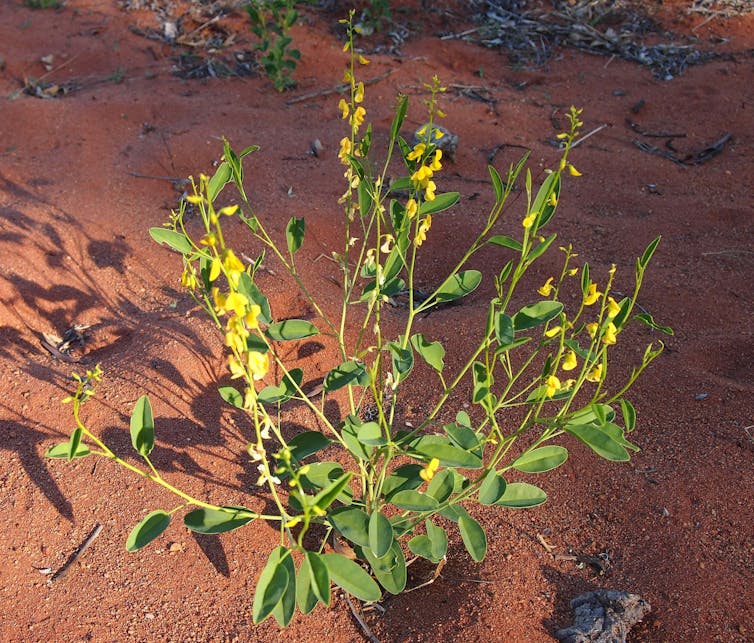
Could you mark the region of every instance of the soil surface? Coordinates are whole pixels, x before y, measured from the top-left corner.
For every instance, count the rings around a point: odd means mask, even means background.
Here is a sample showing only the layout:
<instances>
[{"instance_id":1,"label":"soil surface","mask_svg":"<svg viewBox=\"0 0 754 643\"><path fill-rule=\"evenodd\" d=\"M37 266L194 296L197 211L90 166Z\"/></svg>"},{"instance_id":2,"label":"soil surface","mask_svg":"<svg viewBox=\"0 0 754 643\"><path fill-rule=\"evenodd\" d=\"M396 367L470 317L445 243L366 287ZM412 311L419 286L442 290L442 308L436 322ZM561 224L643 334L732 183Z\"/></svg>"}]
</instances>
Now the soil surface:
<instances>
[{"instance_id":1,"label":"soil surface","mask_svg":"<svg viewBox=\"0 0 754 643\"><path fill-rule=\"evenodd\" d=\"M339 247L342 172L335 155L344 131L335 94L312 95L338 86L345 64L337 21L346 9L305 9L292 34L302 53L295 90L279 95L263 75L221 77L217 61L246 63L254 41L241 11L215 20L178 1L163 15L151 7L125 12L117 3L71 0L58 10L31 10L17 0L0 3L0 309L1 411L0 638L4 641L84 641L363 640L365 635L342 597L282 632L271 619L256 628L251 622L251 599L257 576L278 534L262 522L220 537L198 537L177 522L155 543L135 555L124 551L129 530L150 510L175 506L172 498L110 462L45 460L44 451L67 438L74 422L60 400L72 390L70 372L101 363L107 376L83 414L90 427L124 455L129 453L128 418L139 395L150 394L159 426L155 463L171 482L218 504L245 504L257 473L245 452L245 426L217 396L217 383L227 379L221 341L181 288L178 257L150 241L146 229L164 223L183 189L175 180L212 171L226 136L236 148L262 146L248 161L248 193L277 236L291 216L306 216L308 237L302 252L309 286L329 305L338 300L334 264L322 258ZM442 189L461 191L462 204L434 220L420 282L428 285L458 257L458 245L483 221L494 198L486 170L490 158L502 172L528 148L535 179L559 158L552 141L570 104L584 107L586 139L572 154L583 177L567 181L553 227L599 275L618 265L617 289L629 289L634 260L658 233L663 237L638 303L676 331L633 391L641 450L628 464L608 464L574 441L567 464L535 481L549 492L549 503L524 513L487 508L473 513L487 528L490 549L484 563L473 564L454 531L447 564L433 586L387 600L362 616L379 641L552 641L556 630L572 623L569 600L596 587L629 591L651 602L652 612L630 633L633 641L754 641L754 334L754 216L754 58L753 14L691 12L689 1L649 6L659 24L705 50L726 54L664 82L638 64L559 47L544 65L511 64L507 52L437 35L475 29L470 9L447 2L423 13L417 3L394 13L396 23L411 26L398 41L381 33L359 43L369 55L367 105L378 143L385 143L396 93L412 97L406 135L422 122L423 85L436 73L450 89L442 100L446 126L461 139L454 159L438 177ZM472 345L492 287L489 278L473 296L422 319L421 333L446 340L449 352ZM304 302L271 272L262 279L278 318L307 314ZM42 348L42 333L61 335L74 324L90 325L84 346L73 346L74 365ZM644 327L634 330L617 363L632 365L657 334ZM301 360L309 380L321 377L332 365L322 353ZM103 529L65 574L47 583L99 524ZM165 15L175 17L188 45L169 44L163 37ZM490 251L476 265L491 275L505 255ZM520 230L521 203L512 204L507 231ZM434 385L417 383L417 401L432 396ZM239 229L232 245L256 251ZM416 568L412 583L433 570ZM532 289L549 275L533 274Z\"/></svg>"}]
</instances>

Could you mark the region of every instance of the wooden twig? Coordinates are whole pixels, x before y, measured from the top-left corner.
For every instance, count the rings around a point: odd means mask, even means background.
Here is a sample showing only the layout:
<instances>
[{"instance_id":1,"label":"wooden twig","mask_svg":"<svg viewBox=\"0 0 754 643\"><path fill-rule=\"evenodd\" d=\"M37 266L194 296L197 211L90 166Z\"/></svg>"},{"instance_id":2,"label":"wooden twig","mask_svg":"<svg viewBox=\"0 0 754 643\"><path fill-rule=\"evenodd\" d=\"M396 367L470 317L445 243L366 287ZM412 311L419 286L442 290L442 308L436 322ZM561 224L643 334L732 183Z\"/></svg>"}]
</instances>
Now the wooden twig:
<instances>
[{"instance_id":1,"label":"wooden twig","mask_svg":"<svg viewBox=\"0 0 754 643\"><path fill-rule=\"evenodd\" d=\"M350 598L347 592L344 592L345 599L354 617L363 631L367 640L371 643L380 643L379 639L373 634L359 613Z\"/></svg>"},{"instance_id":2,"label":"wooden twig","mask_svg":"<svg viewBox=\"0 0 754 643\"><path fill-rule=\"evenodd\" d=\"M100 533L103 527L101 524L97 524L90 533L84 542L71 554L66 562L48 579L47 584L51 585L53 581L57 580L63 577L80 556L81 556L92 543Z\"/></svg>"},{"instance_id":3,"label":"wooden twig","mask_svg":"<svg viewBox=\"0 0 754 643\"><path fill-rule=\"evenodd\" d=\"M595 134L609 126L606 124L602 124L577 140L572 143L571 148L572 149L576 147Z\"/></svg>"}]
</instances>

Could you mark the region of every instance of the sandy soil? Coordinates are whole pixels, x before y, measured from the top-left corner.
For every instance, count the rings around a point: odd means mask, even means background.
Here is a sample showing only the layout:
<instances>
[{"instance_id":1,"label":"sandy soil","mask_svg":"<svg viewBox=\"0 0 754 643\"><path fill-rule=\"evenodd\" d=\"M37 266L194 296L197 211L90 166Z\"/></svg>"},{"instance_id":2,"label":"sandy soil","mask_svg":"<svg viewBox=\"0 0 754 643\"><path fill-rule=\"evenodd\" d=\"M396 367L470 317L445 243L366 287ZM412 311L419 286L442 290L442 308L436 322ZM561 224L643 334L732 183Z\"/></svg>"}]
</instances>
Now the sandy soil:
<instances>
[{"instance_id":1,"label":"sandy soil","mask_svg":"<svg viewBox=\"0 0 754 643\"><path fill-rule=\"evenodd\" d=\"M217 382L226 378L221 343L180 287L177 258L149 241L146 229L164 222L179 196L171 181L135 175L182 178L211 170L226 135L236 147L261 145L248 169L248 193L279 235L290 216L307 216L308 283L328 304L337 300L332 264L317 258L334 250L340 215L341 172L334 155L343 132L334 94L291 103L291 99L336 86L344 67L336 11L307 10L293 32L302 53L295 91L278 95L264 77L184 79L170 73L182 49L143 35L160 27L155 11L123 12L114 3L71 0L59 11L31 11L17 1L0 3L0 298L1 411L0 637L4 641L79 641L364 640L343 598L281 632L273 622L251 625L251 591L277 533L261 523L222 537L196 537L176 523L155 545L132 555L123 546L130 528L151 509L174 506L172 499L109 463L45 461L43 452L68 436L73 422L59 400L70 391L73 365L55 358L41 346L41 333L61 334L74 323L92 324L89 340L73 356L107 372L95 401L85 407L87 423L125 455L129 449L128 420L134 401L145 391L151 396L158 422L157 466L173 482L220 504L243 504L255 476L245 452L244 426L216 395ZM408 37L397 52L371 55L368 79L390 74L369 87L367 102L378 142L385 140L397 91L414 99L406 129L421 123L421 84L436 73L452 88L444 99L447 127L461 137L455 160L443 173L442 188L461 191L463 204L435 221L429 243L433 255L420 278L428 281L457 254L457 240L469 235L493 199L485 166L496 147L495 165L504 169L528 147L535 175L558 157L550 141L570 104L584 106L585 132L606 125L575 150L573 160L585 176L568 183L554 226L599 273L616 263L627 287L634 259L657 233L664 236L639 303L676 332L634 392L641 452L625 465L608 465L574 442L567 465L537 480L551 494L549 503L530 512L475 511L488 528L489 554L481 565L472 563L456 535L442 576L431 587L383 602L384 613L366 612L365 621L381 641L547 641L571 620L567 601L585 590L601 587L638 592L654 610L631 635L633 641L754 641L754 475L753 217L754 21L751 14L728 18L687 13L690 3L677 1L653 8L668 30L697 37L699 46L731 53L664 83L636 64L563 49L542 68L510 65L505 53L434 35L474 27L447 10L429 14L430 27ZM467 321L483 315L489 283L461 305L437 311L422 321L422 331L462 347L475 339ZM664 149L667 138L644 137L640 132L684 134L670 140L682 159L731 134L721 153L703 163L681 165L636 147L634 139ZM278 317L305 313L303 304L270 274L265 283ZM235 41L215 55L252 48L242 14L222 21ZM24 81L44 76L68 91L55 99L23 94ZM65 575L48 585L49 571L58 569L99 523L103 530ZM330 368L324 353L301 360L312 380ZM645 328L621 357L628 365L654 336ZM417 8L396 18L415 25L425 17ZM468 85L484 89L485 103L461 90ZM604 569L567 558L596 556ZM501 256L490 251L478 264L495 266ZM318 158L308 153L315 138L324 146ZM200 25L184 16L184 33Z\"/></svg>"}]
</instances>

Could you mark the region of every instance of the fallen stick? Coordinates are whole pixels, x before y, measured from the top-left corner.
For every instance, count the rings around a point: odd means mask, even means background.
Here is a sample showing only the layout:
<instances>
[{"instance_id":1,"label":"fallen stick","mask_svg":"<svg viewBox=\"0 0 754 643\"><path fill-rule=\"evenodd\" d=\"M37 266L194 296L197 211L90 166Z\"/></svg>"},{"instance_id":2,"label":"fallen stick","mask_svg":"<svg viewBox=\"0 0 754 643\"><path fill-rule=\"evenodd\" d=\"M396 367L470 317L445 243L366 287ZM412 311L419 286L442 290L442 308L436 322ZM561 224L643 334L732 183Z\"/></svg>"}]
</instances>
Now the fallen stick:
<instances>
[{"instance_id":1,"label":"fallen stick","mask_svg":"<svg viewBox=\"0 0 754 643\"><path fill-rule=\"evenodd\" d=\"M48 586L52 584L52 582L63 577L80 556L81 556L97 537L103 528L101 524L97 524L90 533L82 545L75 550L68 559L47 581Z\"/></svg>"}]
</instances>

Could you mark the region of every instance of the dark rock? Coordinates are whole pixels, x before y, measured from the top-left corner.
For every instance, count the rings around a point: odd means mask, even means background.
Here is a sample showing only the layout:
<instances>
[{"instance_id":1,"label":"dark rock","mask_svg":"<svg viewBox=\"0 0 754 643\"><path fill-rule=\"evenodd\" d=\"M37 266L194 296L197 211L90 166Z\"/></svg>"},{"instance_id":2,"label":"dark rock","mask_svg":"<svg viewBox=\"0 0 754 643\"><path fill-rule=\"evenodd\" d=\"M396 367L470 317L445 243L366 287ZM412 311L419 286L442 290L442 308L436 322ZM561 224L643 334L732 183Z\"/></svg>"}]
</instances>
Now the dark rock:
<instances>
[{"instance_id":1,"label":"dark rock","mask_svg":"<svg viewBox=\"0 0 754 643\"><path fill-rule=\"evenodd\" d=\"M650 604L637 595L615 590L597 590L579 595L570 602L574 613L574 625L556 632L556 638L563 643L625 643L628 631L651 610Z\"/></svg>"}]
</instances>

